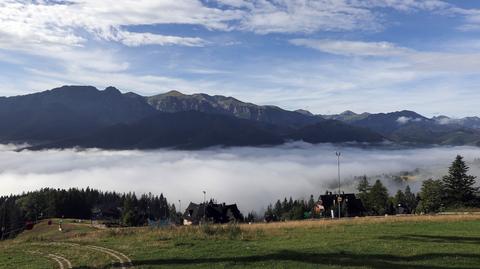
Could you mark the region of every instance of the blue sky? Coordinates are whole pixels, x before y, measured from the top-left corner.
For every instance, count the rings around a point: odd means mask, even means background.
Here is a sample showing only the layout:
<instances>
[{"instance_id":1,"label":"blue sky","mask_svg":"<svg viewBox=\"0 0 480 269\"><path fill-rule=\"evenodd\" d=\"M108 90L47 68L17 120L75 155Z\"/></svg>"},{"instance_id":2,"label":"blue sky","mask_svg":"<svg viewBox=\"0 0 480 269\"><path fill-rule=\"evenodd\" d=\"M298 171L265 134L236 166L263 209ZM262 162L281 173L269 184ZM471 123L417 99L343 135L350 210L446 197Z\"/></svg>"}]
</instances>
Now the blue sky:
<instances>
[{"instance_id":1,"label":"blue sky","mask_svg":"<svg viewBox=\"0 0 480 269\"><path fill-rule=\"evenodd\" d=\"M10 96L44 90L66 84L92 85L101 88L112 85L122 90L151 95L175 89L187 93L201 92L233 96L249 102L278 105L288 109L305 109L322 114L341 112L348 109L358 112L384 112L408 109L430 116L442 114L457 117L480 114L478 103L480 96L480 1L400 0L142 0L73 0L69 1L25 0L2 0L0 7L0 95Z\"/></svg>"}]
</instances>

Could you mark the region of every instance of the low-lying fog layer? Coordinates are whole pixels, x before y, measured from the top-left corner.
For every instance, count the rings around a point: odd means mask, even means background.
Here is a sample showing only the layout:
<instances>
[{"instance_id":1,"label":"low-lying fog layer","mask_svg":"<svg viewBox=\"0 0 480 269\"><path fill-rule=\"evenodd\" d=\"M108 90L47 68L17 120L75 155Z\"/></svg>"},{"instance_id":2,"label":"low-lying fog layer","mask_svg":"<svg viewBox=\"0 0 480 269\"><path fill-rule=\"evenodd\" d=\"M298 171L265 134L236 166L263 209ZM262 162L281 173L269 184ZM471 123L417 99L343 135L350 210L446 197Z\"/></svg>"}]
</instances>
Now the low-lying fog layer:
<instances>
[{"instance_id":1,"label":"low-lying fog layer","mask_svg":"<svg viewBox=\"0 0 480 269\"><path fill-rule=\"evenodd\" d=\"M480 167L473 160L480 157L480 148L472 147L441 147L418 149L364 148L345 146L341 147L327 144L313 145L302 143L295 143L278 147L268 148L246 148L212 149L200 151L176 151L166 150L146 151L60 150L15 152L13 146L4 145L0 147L0 195L12 193L16 194L45 187L59 188L80 187L87 187L124 192L134 191L138 194L150 192L157 194L162 193L178 206L178 200L182 201L183 208L191 201L200 203L203 199L203 190L207 191L207 198L215 198L218 202L237 203L244 212L251 210L260 211L276 199L288 196L295 198L307 198L312 193L316 197L328 189L333 190L337 188L337 160L334 151L342 151L341 162L342 191L350 191L354 190L353 177L364 175L374 178L382 178L392 193L406 185L391 180L385 174L394 174L404 171L412 171L419 167L419 172L409 183L415 191L419 189L420 181L431 177L438 178L446 172L449 165L457 154L461 154L470 165L472 174L480 176Z\"/></svg>"}]
</instances>

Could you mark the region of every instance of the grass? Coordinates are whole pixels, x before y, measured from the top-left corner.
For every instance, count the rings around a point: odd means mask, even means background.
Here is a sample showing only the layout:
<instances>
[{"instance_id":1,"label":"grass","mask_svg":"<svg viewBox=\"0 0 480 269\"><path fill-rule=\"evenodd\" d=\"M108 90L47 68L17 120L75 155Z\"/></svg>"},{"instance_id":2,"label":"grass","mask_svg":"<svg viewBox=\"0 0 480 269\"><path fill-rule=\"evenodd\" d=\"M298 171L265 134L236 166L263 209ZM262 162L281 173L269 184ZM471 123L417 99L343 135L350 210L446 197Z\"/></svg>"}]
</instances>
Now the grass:
<instances>
[{"instance_id":1,"label":"grass","mask_svg":"<svg viewBox=\"0 0 480 269\"><path fill-rule=\"evenodd\" d=\"M75 268L110 268L116 261L103 253L82 247L86 245L102 246L122 252L131 258L136 268L333 268L437 268L480 268L480 215L447 215L445 216L420 216L365 218L340 220L300 221L280 223L243 225L212 225L200 227L175 227L160 229L143 228L97 229L85 224L65 223L63 232L58 232L57 227L42 223L33 230L21 234L18 238L0 243L0 268L55 268L56 263L35 252L58 254L68 258ZM56 244L59 242L71 242L79 245Z\"/></svg>"}]
</instances>

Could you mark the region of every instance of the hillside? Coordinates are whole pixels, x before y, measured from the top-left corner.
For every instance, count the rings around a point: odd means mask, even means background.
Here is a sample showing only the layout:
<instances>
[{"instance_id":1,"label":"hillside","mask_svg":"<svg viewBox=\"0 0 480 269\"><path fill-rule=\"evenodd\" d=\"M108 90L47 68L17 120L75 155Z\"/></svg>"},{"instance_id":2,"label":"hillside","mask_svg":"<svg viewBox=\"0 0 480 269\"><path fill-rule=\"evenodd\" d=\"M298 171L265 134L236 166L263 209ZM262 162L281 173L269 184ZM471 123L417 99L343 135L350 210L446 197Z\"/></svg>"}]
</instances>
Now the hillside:
<instances>
[{"instance_id":1,"label":"hillside","mask_svg":"<svg viewBox=\"0 0 480 269\"><path fill-rule=\"evenodd\" d=\"M142 100L130 95L124 95L111 86L102 92L91 86L64 86L59 88L33 94L4 98L0 98L0 142L23 142L50 141L75 136L81 133L87 133L97 129L115 124L132 122L153 114L156 111Z\"/></svg>"},{"instance_id":2,"label":"hillside","mask_svg":"<svg viewBox=\"0 0 480 269\"><path fill-rule=\"evenodd\" d=\"M0 98L0 143L28 143L32 145L29 149L34 150L52 148L68 148L72 147L89 148L93 147L107 149L144 149L167 148L196 149L214 146L248 146L277 145L292 139L319 142L379 141L379 136L372 132L368 134L356 127L343 124L339 122L326 121L320 117L298 112L284 110L274 106L263 106L242 102L232 97L214 96L203 94L186 95L175 91L149 97L144 97L131 92L123 94L115 88L109 87L102 91L90 86L65 86L29 95L4 98Z\"/></svg>"},{"instance_id":3,"label":"hillside","mask_svg":"<svg viewBox=\"0 0 480 269\"><path fill-rule=\"evenodd\" d=\"M461 121L451 119L444 116L430 119L415 112L406 110L388 113L371 114L367 113L357 114L351 111L346 111L338 115L315 115L305 110L290 111L274 106L264 106L243 102L232 97L217 95L213 96L201 93L189 95L174 91L147 97L130 92L122 94L117 88L109 87L102 91L90 86L63 86L55 89L27 95L0 98L0 143L14 143L31 145L30 149L65 148L74 147L86 148L93 147L108 149L145 149L168 148L197 149L214 146L247 146L278 145L287 141L300 140L312 143L341 143L348 142L375 143L387 141L411 145L480 145L480 129L476 129L477 117L466 118Z\"/></svg>"},{"instance_id":4,"label":"hillside","mask_svg":"<svg viewBox=\"0 0 480 269\"><path fill-rule=\"evenodd\" d=\"M323 122L303 127L293 132L289 137L294 140L302 140L309 143L344 142L367 142L372 143L385 141L386 138L367 128L353 126L334 120L325 120Z\"/></svg>"},{"instance_id":5,"label":"hillside","mask_svg":"<svg viewBox=\"0 0 480 269\"><path fill-rule=\"evenodd\" d=\"M73 147L113 149L141 149L164 148L195 149L219 145L224 146L248 146L277 145L283 143L283 138L267 130L268 126L245 120L237 119L229 116L214 114L209 114L193 111L173 113L159 113L130 124L119 124L104 128L87 135L29 148L32 149L57 148L69 148Z\"/></svg>"},{"instance_id":6,"label":"hillside","mask_svg":"<svg viewBox=\"0 0 480 269\"><path fill-rule=\"evenodd\" d=\"M421 115L413 111L404 110L395 112L371 114L367 113L357 114L351 111L347 111L337 115L326 115L324 118L335 119L354 126L366 128L382 135L392 141L400 143L407 143L425 145L437 144L440 145L480 145L480 131L474 127L473 116L468 122L467 118L460 120L453 120L447 117L435 117L431 119Z\"/></svg>"},{"instance_id":7,"label":"hillside","mask_svg":"<svg viewBox=\"0 0 480 269\"><path fill-rule=\"evenodd\" d=\"M218 95L212 96L205 94L197 94L189 95L183 94L177 91L172 91L150 97L146 97L147 102L159 111L164 112L198 111L208 113L221 114L233 116L242 119L267 123L281 126L292 127L300 127L321 121L321 117L316 116L294 111L288 111L275 106L261 106L250 103L246 103L238 100L232 97L227 97Z\"/></svg>"},{"instance_id":8,"label":"hillside","mask_svg":"<svg viewBox=\"0 0 480 269\"><path fill-rule=\"evenodd\" d=\"M67 220L63 225L63 232L58 232L58 219L50 226L43 222L30 231L23 232L17 239L0 242L0 268L42 268L68 268L69 263L72 268L109 268L114 265L126 268L261 268L426 268L478 268L480 264L480 250L477 245L480 240L480 215L461 215L459 216L428 216L361 218L357 219L302 221L267 224L213 226L197 227L174 227L161 229L141 228L124 228L120 229L91 227L88 222L78 224Z\"/></svg>"}]
</instances>

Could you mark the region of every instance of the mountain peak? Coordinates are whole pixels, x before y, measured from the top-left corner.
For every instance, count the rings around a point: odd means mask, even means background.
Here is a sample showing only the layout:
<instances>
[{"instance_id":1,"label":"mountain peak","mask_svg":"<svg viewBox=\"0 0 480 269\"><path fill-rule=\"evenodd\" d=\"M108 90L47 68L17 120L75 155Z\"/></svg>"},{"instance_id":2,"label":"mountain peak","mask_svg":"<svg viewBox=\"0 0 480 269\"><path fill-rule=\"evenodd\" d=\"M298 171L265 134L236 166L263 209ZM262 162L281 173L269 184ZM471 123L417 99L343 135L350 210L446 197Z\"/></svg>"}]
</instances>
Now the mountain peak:
<instances>
[{"instance_id":1,"label":"mountain peak","mask_svg":"<svg viewBox=\"0 0 480 269\"><path fill-rule=\"evenodd\" d=\"M295 110L295 112L305 115L310 116L314 116L314 114L307 110L301 109L297 109L299 110Z\"/></svg>"},{"instance_id":2,"label":"mountain peak","mask_svg":"<svg viewBox=\"0 0 480 269\"><path fill-rule=\"evenodd\" d=\"M163 95L168 96L184 96L186 95L176 90L172 90L170 91L169 91L163 94Z\"/></svg>"},{"instance_id":3,"label":"mountain peak","mask_svg":"<svg viewBox=\"0 0 480 269\"><path fill-rule=\"evenodd\" d=\"M106 93L113 94L121 94L121 92L116 88L112 86L108 86L110 87L105 88L104 92Z\"/></svg>"},{"instance_id":4,"label":"mountain peak","mask_svg":"<svg viewBox=\"0 0 480 269\"><path fill-rule=\"evenodd\" d=\"M410 118L415 119L419 119L426 120L427 118L422 115L410 110L401 110L403 111L399 111L388 113L387 114L394 116Z\"/></svg>"},{"instance_id":5,"label":"mountain peak","mask_svg":"<svg viewBox=\"0 0 480 269\"><path fill-rule=\"evenodd\" d=\"M343 112L339 115L348 116L353 116L358 115L358 114L350 110L347 110Z\"/></svg>"},{"instance_id":6,"label":"mountain peak","mask_svg":"<svg viewBox=\"0 0 480 269\"><path fill-rule=\"evenodd\" d=\"M70 85L63 85L63 86L49 90L53 92L60 91L64 92L68 91L70 92L79 91L98 91L98 89L92 86L88 86Z\"/></svg>"}]
</instances>

